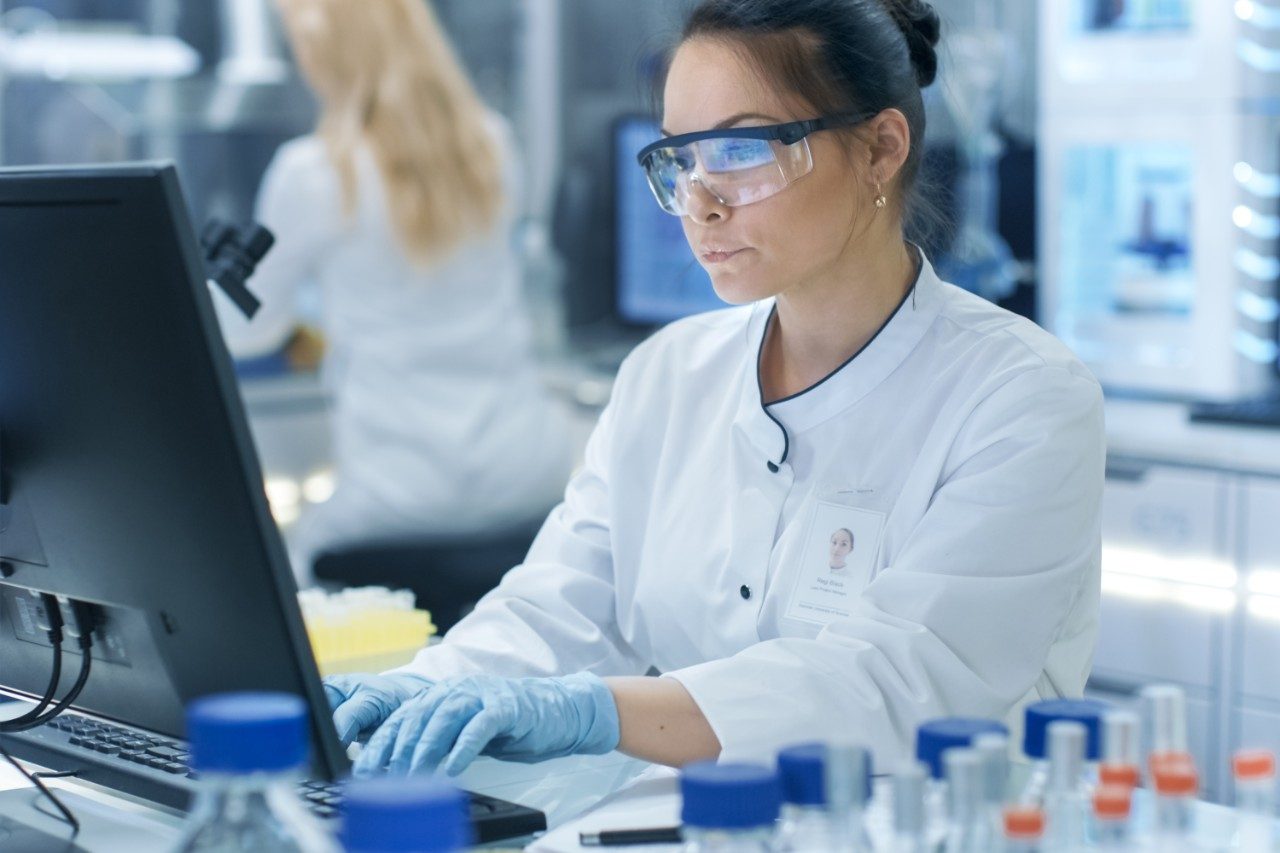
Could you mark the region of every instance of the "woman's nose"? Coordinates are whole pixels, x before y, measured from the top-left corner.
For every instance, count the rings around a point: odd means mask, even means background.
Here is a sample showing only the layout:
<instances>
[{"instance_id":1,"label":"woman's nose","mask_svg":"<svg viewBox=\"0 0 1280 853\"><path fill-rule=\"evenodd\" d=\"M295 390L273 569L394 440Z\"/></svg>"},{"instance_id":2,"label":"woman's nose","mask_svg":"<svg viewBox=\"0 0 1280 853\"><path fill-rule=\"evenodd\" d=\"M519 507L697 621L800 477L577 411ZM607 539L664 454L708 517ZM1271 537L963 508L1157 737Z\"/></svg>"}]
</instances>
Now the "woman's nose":
<instances>
[{"instance_id":1,"label":"woman's nose","mask_svg":"<svg viewBox=\"0 0 1280 853\"><path fill-rule=\"evenodd\" d=\"M728 218L730 208L708 188L696 174L689 179L687 190L688 196L686 204L688 215L696 222L700 224L709 224Z\"/></svg>"}]
</instances>

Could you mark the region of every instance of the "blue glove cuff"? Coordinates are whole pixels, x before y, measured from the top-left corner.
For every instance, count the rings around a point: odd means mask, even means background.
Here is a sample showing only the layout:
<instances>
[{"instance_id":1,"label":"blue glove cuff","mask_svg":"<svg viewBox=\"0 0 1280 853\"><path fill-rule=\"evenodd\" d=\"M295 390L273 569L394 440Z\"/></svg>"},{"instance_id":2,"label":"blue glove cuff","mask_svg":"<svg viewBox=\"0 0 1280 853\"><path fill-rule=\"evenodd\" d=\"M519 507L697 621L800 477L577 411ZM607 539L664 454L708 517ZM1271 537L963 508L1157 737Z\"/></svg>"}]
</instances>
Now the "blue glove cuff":
<instances>
[{"instance_id":1,"label":"blue glove cuff","mask_svg":"<svg viewBox=\"0 0 1280 853\"><path fill-rule=\"evenodd\" d=\"M620 739L620 727L616 702L609 687L596 675L584 672L557 678L568 694L578 712L580 721L578 742L567 752L587 754L606 754L617 749Z\"/></svg>"}]
</instances>

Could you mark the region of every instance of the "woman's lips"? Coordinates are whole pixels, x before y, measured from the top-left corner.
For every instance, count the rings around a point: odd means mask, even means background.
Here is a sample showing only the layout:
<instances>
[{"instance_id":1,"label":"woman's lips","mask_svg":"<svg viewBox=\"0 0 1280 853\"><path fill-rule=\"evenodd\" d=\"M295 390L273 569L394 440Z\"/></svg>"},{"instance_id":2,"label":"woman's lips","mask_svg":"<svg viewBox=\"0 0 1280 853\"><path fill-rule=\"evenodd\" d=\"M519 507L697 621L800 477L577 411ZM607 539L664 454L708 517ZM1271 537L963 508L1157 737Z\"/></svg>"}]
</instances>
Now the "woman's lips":
<instances>
[{"instance_id":1,"label":"woman's lips","mask_svg":"<svg viewBox=\"0 0 1280 853\"><path fill-rule=\"evenodd\" d=\"M700 254L702 259L707 263L721 263L748 250L744 248L726 250L722 249L703 249Z\"/></svg>"}]
</instances>

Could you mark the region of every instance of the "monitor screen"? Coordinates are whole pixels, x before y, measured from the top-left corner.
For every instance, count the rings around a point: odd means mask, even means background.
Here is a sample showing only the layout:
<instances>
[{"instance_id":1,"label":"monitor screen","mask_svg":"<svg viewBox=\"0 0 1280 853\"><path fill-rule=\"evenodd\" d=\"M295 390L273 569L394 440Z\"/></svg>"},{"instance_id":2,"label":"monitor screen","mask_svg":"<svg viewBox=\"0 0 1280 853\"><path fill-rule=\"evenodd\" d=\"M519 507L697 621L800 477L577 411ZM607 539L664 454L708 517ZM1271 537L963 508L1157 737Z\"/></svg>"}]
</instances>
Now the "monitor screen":
<instances>
[{"instance_id":1,"label":"monitor screen","mask_svg":"<svg viewBox=\"0 0 1280 853\"><path fill-rule=\"evenodd\" d=\"M1124 31L1137 32L1185 31L1190 29L1192 22L1190 0L1078 0L1080 29L1087 33L1116 32Z\"/></svg>"},{"instance_id":2,"label":"monitor screen","mask_svg":"<svg viewBox=\"0 0 1280 853\"><path fill-rule=\"evenodd\" d=\"M614 127L616 241L616 309L619 319L628 324L653 325L666 323L688 315L726 306L714 293L709 276L696 259L685 238L680 219L665 212L659 207L636 160L636 153L660 136L658 124L649 118L636 116L620 119Z\"/></svg>"},{"instance_id":3,"label":"monitor screen","mask_svg":"<svg viewBox=\"0 0 1280 853\"><path fill-rule=\"evenodd\" d=\"M1066 152L1059 230L1062 252L1057 264L1061 284L1055 332L1087 360L1120 360L1152 367L1187 368L1193 355L1188 343L1197 291L1194 273L1193 212L1193 161L1191 149L1176 141L1135 141L1126 143L1077 145Z\"/></svg>"}]
</instances>

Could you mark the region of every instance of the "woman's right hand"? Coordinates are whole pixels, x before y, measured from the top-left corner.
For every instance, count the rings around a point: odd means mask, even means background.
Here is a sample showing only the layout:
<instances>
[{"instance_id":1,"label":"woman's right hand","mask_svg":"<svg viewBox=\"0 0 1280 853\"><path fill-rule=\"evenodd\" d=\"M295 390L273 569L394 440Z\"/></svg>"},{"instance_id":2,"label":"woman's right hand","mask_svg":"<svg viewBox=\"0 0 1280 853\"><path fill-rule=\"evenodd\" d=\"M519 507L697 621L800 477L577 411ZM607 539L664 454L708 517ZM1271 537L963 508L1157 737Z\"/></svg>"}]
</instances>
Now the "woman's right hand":
<instances>
[{"instance_id":1,"label":"woman's right hand","mask_svg":"<svg viewBox=\"0 0 1280 853\"><path fill-rule=\"evenodd\" d=\"M361 673L329 676L323 679L324 690L331 709L336 730L344 747L357 739L371 735L403 702L429 689L434 682L424 677L406 673L389 673L383 674Z\"/></svg>"}]
</instances>

